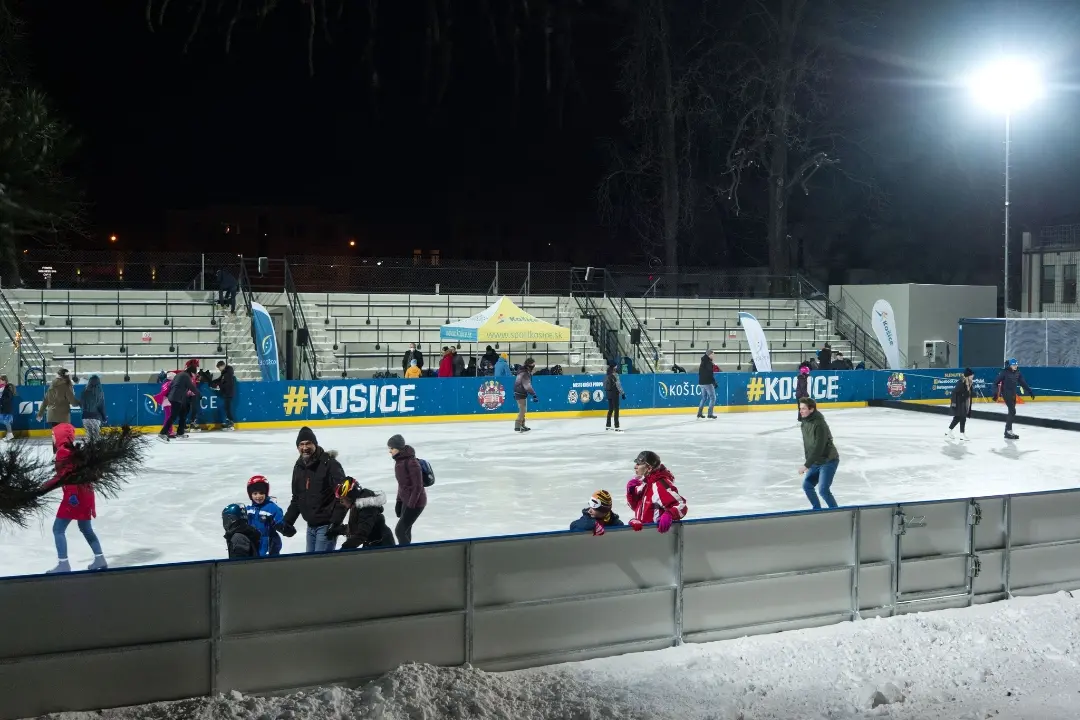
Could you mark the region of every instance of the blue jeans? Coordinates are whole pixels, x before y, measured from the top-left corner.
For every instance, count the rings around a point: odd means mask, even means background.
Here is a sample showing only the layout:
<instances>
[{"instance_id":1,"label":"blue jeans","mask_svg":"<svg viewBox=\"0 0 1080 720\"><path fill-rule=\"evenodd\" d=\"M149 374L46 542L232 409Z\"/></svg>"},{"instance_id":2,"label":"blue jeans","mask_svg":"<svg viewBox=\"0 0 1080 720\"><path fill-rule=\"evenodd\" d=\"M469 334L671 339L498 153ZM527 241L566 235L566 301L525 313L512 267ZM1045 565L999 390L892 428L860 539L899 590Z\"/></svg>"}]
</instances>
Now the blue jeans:
<instances>
[{"instance_id":1,"label":"blue jeans","mask_svg":"<svg viewBox=\"0 0 1080 720\"><path fill-rule=\"evenodd\" d=\"M330 528L330 524L318 526L308 526L306 538L306 553L331 551L334 550L337 542L337 537L326 539L326 531Z\"/></svg>"},{"instance_id":2,"label":"blue jeans","mask_svg":"<svg viewBox=\"0 0 1080 720\"><path fill-rule=\"evenodd\" d=\"M66 537L66 531L72 520L57 518L54 522L52 530L59 560L66 560L68 556L68 551ZM89 544L95 555L103 555L99 540L93 530L91 520L78 520L77 524L80 531Z\"/></svg>"},{"instance_id":3,"label":"blue jeans","mask_svg":"<svg viewBox=\"0 0 1080 720\"><path fill-rule=\"evenodd\" d=\"M839 463L839 458L823 464L814 465L809 467L803 481L803 488L805 493L814 509L822 509L818 498L819 494L829 508L837 508L837 503L830 490L833 479ZM815 493L815 486L818 487Z\"/></svg>"},{"instance_id":4,"label":"blue jeans","mask_svg":"<svg viewBox=\"0 0 1080 720\"><path fill-rule=\"evenodd\" d=\"M708 415L713 415L716 402L716 386L712 385L699 385L701 392L701 399L698 410L698 415L701 415L703 409L708 403Z\"/></svg>"}]
</instances>

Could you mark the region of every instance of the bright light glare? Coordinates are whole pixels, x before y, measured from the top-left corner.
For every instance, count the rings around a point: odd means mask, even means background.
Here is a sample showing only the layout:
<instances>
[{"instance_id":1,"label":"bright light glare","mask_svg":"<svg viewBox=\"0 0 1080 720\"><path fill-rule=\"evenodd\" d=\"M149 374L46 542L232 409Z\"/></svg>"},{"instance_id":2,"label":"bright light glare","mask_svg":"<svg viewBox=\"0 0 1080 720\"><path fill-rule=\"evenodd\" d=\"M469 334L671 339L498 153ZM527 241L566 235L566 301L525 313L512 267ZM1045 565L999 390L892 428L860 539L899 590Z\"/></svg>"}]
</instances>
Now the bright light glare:
<instances>
[{"instance_id":1,"label":"bright light glare","mask_svg":"<svg viewBox=\"0 0 1080 720\"><path fill-rule=\"evenodd\" d=\"M1031 62L1016 58L1005 58L983 68L969 78L968 83L977 101L993 111L1008 114L1023 108L1040 98L1043 93L1043 84L1037 67Z\"/></svg>"}]
</instances>

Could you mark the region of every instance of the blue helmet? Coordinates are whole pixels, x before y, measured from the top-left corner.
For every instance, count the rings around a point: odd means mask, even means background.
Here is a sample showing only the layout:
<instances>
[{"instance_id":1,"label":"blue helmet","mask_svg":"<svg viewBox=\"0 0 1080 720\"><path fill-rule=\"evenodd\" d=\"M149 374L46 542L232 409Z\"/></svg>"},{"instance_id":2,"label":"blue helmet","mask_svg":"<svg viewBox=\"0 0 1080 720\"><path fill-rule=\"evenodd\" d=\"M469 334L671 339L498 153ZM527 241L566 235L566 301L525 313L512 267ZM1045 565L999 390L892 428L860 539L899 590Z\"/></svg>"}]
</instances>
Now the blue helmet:
<instances>
[{"instance_id":1,"label":"blue helmet","mask_svg":"<svg viewBox=\"0 0 1080 720\"><path fill-rule=\"evenodd\" d=\"M246 523L247 519L247 514L245 509L239 504L233 503L224 508L222 512L222 518L223 528L228 530L238 523Z\"/></svg>"},{"instance_id":2,"label":"blue helmet","mask_svg":"<svg viewBox=\"0 0 1080 720\"><path fill-rule=\"evenodd\" d=\"M1013 358L1009 358L1007 362L1008 366L1014 366L1018 365L1017 359Z\"/></svg>"}]
</instances>

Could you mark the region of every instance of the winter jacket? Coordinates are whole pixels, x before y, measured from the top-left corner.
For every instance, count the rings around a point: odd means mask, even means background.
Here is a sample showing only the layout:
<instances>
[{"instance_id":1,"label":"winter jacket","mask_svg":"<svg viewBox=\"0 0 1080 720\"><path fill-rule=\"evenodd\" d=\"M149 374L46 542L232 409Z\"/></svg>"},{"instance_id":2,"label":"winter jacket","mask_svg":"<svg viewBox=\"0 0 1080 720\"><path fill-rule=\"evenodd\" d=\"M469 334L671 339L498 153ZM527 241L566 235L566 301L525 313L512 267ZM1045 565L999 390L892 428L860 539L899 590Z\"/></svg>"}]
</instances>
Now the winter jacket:
<instances>
[{"instance_id":1,"label":"winter jacket","mask_svg":"<svg viewBox=\"0 0 1080 720\"><path fill-rule=\"evenodd\" d=\"M961 378L957 382L952 393L950 405L952 406L955 417L962 417L966 415L970 416L972 395L971 389L968 384Z\"/></svg>"},{"instance_id":2,"label":"winter jacket","mask_svg":"<svg viewBox=\"0 0 1080 720\"><path fill-rule=\"evenodd\" d=\"M219 284L219 288L222 290L233 290L237 289L238 285L236 278L230 273L222 269L219 269L216 274L216 278Z\"/></svg>"},{"instance_id":3,"label":"winter jacket","mask_svg":"<svg viewBox=\"0 0 1080 720\"><path fill-rule=\"evenodd\" d=\"M405 370L404 377L407 379L413 379L421 377L421 369L417 366L411 366Z\"/></svg>"},{"instance_id":4,"label":"winter jacket","mask_svg":"<svg viewBox=\"0 0 1080 720\"><path fill-rule=\"evenodd\" d=\"M46 419L50 423L70 423L71 419L70 410L72 406L79 407L79 402L75 397L71 380L57 376L52 382L45 394L37 415L38 420Z\"/></svg>"},{"instance_id":5,"label":"winter jacket","mask_svg":"<svg viewBox=\"0 0 1080 720\"><path fill-rule=\"evenodd\" d=\"M493 367L497 362L500 358L500 355L493 349L488 349L480 359L488 361L491 365Z\"/></svg>"},{"instance_id":6,"label":"winter jacket","mask_svg":"<svg viewBox=\"0 0 1080 720\"><path fill-rule=\"evenodd\" d=\"M410 360L416 360L416 364L417 368L423 368L423 364L424 362L422 353L418 350L410 349L404 353L402 361L402 368L404 372L407 372L410 365Z\"/></svg>"},{"instance_id":7,"label":"winter jacket","mask_svg":"<svg viewBox=\"0 0 1080 720\"><path fill-rule=\"evenodd\" d=\"M532 374L527 369L522 368L515 377L513 392L516 399L525 399L530 395L535 398L537 397L532 385Z\"/></svg>"},{"instance_id":8,"label":"winter jacket","mask_svg":"<svg viewBox=\"0 0 1080 720\"><path fill-rule=\"evenodd\" d=\"M449 354L444 354L439 363L438 377L442 378L454 376L453 363L453 357Z\"/></svg>"},{"instance_id":9,"label":"winter jacket","mask_svg":"<svg viewBox=\"0 0 1080 720\"><path fill-rule=\"evenodd\" d=\"M829 348L823 348L820 352L818 357L819 363L819 368L823 370L831 369L832 350Z\"/></svg>"},{"instance_id":10,"label":"winter jacket","mask_svg":"<svg viewBox=\"0 0 1080 720\"><path fill-rule=\"evenodd\" d=\"M600 535L604 534L604 529L610 527L625 526L617 514L611 512L605 520L598 519L589 515L589 508L582 509L582 516L571 523L569 529L570 531L581 532L591 532L595 535Z\"/></svg>"},{"instance_id":11,"label":"winter jacket","mask_svg":"<svg viewBox=\"0 0 1080 720\"><path fill-rule=\"evenodd\" d=\"M309 461L301 454L294 466L292 481L292 498L284 517L284 524L295 525L297 518L302 516L307 524L315 527L340 523L345 516L345 508L340 504L335 496L335 489L345 478L345 472L336 458L336 451L326 451L318 446Z\"/></svg>"},{"instance_id":12,"label":"winter jacket","mask_svg":"<svg viewBox=\"0 0 1080 720\"><path fill-rule=\"evenodd\" d=\"M95 420L106 421L107 417L105 407L105 400L103 392L100 387L96 393L87 388L83 390L80 399L83 420Z\"/></svg>"},{"instance_id":13,"label":"winter jacket","mask_svg":"<svg viewBox=\"0 0 1080 720\"><path fill-rule=\"evenodd\" d=\"M821 465L840 458L834 445L832 435L824 416L819 411L815 410L805 417L800 425L803 439L805 460L804 465L808 468L815 465Z\"/></svg>"},{"instance_id":14,"label":"winter jacket","mask_svg":"<svg viewBox=\"0 0 1080 720\"><path fill-rule=\"evenodd\" d=\"M163 408L171 405L168 399L168 395L171 382L167 380L162 384L161 389L158 394L154 395L153 399L159 406Z\"/></svg>"},{"instance_id":15,"label":"winter jacket","mask_svg":"<svg viewBox=\"0 0 1080 720\"><path fill-rule=\"evenodd\" d=\"M245 523L239 522L233 524L224 536L229 559L251 558L261 556L259 551L261 540L258 530Z\"/></svg>"},{"instance_id":16,"label":"winter jacket","mask_svg":"<svg viewBox=\"0 0 1080 720\"><path fill-rule=\"evenodd\" d=\"M605 392L609 397L623 395L624 391L621 385L621 382L617 373L610 373L605 376L604 387Z\"/></svg>"},{"instance_id":17,"label":"winter jacket","mask_svg":"<svg viewBox=\"0 0 1080 720\"><path fill-rule=\"evenodd\" d=\"M808 385L809 375L807 374L801 374L796 378L795 397L797 399L809 397Z\"/></svg>"},{"instance_id":18,"label":"winter jacket","mask_svg":"<svg viewBox=\"0 0 1080 720\"><path fill-rule=\"evenodd\" d=\"M674 521L680 520L686 516L688 509L686 502L679 493L674 483L673 476L662 463L644 478L639 478L628 484L626 496L628 504L634 512L635 519L644 524L658 522L660 517L664 512L668 512Z\"/></svg>"},{"instance_id":19,"label":"winter jacket","mask_svg":"<svg viewBox=\"0 0 1080 720\"><path fill-rule=\"evenodd\" d=\"M414 450L411 446L407 445L394 456L395 462L395 475L398 485L397 500L400 500L405 508L420 509L426 507L427 501L426 491L423 484L423 474Z\"/></svg>"},{"instance_id":20,"label":"winter jacket","mask_svg":"<svg viewBox=\"0 0 1080 720\"><path fill-rule=\"evenodd\" d=\"M363 489L349 512L346 529L346 539L341 549L345 550L358 548L387 547L395 546L394 534L386 524L383 508L386 502L385 494L368 489Z\"/></svg>"},{"instance_id":21,"label":"winter jacket","mask_svg":"<svg viewBox=\"0 0 1080 720\"><path fill-rule=\"evenodd\" d=\"M498 360L494 364L493 377L499 377L509 376L511 375L508 362L500 356Z\"/></svg>"},{"instance_id":22,"label":"winter jacket","mask_svg":"<svg viewBox=\"0 0 1080 720\"><path fill-rule=\"evenodd\" d=\"M716 386L717 384L714 374L714 367L712 359L707 354L702 356L699 366L699 375L698 384L702 386Z\"/></svg>"},{"instance_id":23,"label":"winter jacket","mask_svg":"<svg viewBox=\"0 0 1080 720\"><path fill-rule=\"evenodd\" d=\"M7 415L13 414L13 398L15 394L13 385L9 383L3 385L3 389L0 393L0 414Z\"/></svg>"},{"instance_id":24,"label":"winter jacket","mask_svg":"<svg viewBox=\"0 0 1080 720\"><path fill-rule=\"evenodd\" d=\"M257 530L261 538L258 550L259 557L279 555L282 547L282 540L275 527L282 523L284 516L282 509L272 500L267 499L261 505L251 504L245 507L249 525Z\"/></svg>"},{"instance_id":25,"label":"winter jacket","mask_svg":"<svg viewBox=\"0 0 1080 720\"><path fill-rule=\"evenodd\" d=\"M457 353L453 353L451 356L452 360L452 366L453 376L458 377L464 376L466 364L463 356Z\"/></svg>"},{"instance_id":26,"label":"winter jacket","mask_svg":"<svg viewBox=\"0 0 1080 720\"><path fill-rule=\"evenodd\" d=\"M188 397L197 393L195 385L189 372L182 371L177 373L171 382L167 397L172 405L178 405L188 402Z\"/></svg>"},{"instance_id":27,"label":"winter jacket","mask_svg":"<svg viewBox=\"0 0 1080 720\"><path fill-rule=\"evenodd\" d=\"M236 390L236 382L234 370L231 366L227 365L222 369L220 376L210 383L211 388L218 390L221 396L225 398L234 398Z\"/></svg>"},{"instance_id":28,"label":"winter jacket","mask_svg":"<svg viewBox=\"0 0 1080 720\"><path fill-rule=\"evenodd\" d=\"M1007 400L1015 400L1018 386L1022 387L1030 398L1034 400L1035 396L1018 369L1013 371L1010 367L1001 371L994 384L995 388L995 393L994 400L996 401L999 395Z\"/></svg>"},{"instance_id":29,"label":"winter jacket","mask_svg":"<svg viewBox=\"0 0 1080 720\"><path fill-rule=\"evenodd\" d=\"M81 521L90 520L96 517L96 508L95 495L90 485L63 485L63 498L58 508L56 517L59 519ZM55 460L56 475L42 487L44 491L63 483L64 478L70 473L70 465L74 449L75 428L69 423L61 423L52 428L53 442L56 449Z\"/></svg>"}]
</instances>

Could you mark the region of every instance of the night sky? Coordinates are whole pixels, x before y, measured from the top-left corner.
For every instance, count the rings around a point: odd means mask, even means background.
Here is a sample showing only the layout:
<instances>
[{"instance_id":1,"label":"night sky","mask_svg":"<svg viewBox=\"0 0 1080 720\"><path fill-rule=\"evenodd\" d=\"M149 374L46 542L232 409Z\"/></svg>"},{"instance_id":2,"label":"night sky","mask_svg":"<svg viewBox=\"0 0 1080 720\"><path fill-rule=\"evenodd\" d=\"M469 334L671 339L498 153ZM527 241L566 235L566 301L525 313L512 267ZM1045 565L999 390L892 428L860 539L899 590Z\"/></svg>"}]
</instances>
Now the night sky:
<instances>
[{"instance_id":1,"label":"night sky","mask_svg":"<svg viewBox=\"0 0 1080 720\"><path fill-rule=\"evenodd\" d=\"M601 142L620 136L624 104L615 86L626 2L587 1L573 35L575 64L560 114L545 93L535 45L522 60L521 92L515 102L507 66L496 63L480 20L456 17L455 53L446 96L438 107L425 99L416 52L421 32L399 17L400 37L380 39L380 91L371 94L359 58L364 48L350 36L349 6L333 46L317 42L314 77L308 77L306 10L291 0L257 29L252 22L237 26L230 54L224 53L223 19L210 19L185 56L182 51L192 16L175 0L163 30L149 31L142 1L38 0L17 4L28 25L33 76L84 140L70 171L91 203L90 246L114 231L136 247L152 248L162 234L165 210L216 204L309 204L352 215L372 255L408 255L413 247L440 248L445 256L608 262L642 262L639 240L599 222L595 188L608 163ZM1080 4L1063 2L882 1L879 19L847 53L854 69L846 85L889 212L866 209L856 192L824 207L812 202L792 209L792 223L818 239L823 214L843 212L858 217L818 249L833 265L870 266L901 235L906 248L923 243L940 251L976 247L991 261L1000 244L1003 122L973 106L965 91L947 83L979 62L1004 52L1025 52L1041 62L1054 86L1046 99L1013 120L1013 202L1017 226L1034 226L1080 215L1080 138L1076 42L1080 27ZM759 225L718 212L699 221L694 233L702 262L756 266L766 259ZM396 12L410 13L410 3L393 3Z\"/></svg>"}]
</instances>

